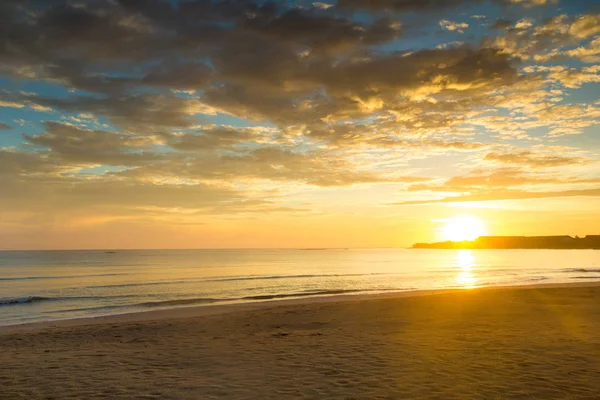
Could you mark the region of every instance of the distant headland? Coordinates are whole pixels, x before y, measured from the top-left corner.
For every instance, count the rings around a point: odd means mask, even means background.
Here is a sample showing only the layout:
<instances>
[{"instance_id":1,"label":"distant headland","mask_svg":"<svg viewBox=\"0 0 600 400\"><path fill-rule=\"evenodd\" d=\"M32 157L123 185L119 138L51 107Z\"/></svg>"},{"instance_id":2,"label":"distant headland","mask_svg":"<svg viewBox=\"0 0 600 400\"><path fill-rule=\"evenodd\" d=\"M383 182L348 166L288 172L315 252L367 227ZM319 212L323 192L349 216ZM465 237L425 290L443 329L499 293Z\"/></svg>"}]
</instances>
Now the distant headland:
<instances>
[{"instance_id":1,"label":"distant headland","mask_svg":"<svg viewBox=\"0 0 600 400\"><path fill-rule=\"evenodd\" d=\"M521 236L483 236L471 241L462 241L458 242L450 241L431 243L418 243L413 245L412 248L417 249L600 249L600 235L589 235L582 238L578 237L566 236L537 236L533 237Z\"/></svg>"}]
</instances>

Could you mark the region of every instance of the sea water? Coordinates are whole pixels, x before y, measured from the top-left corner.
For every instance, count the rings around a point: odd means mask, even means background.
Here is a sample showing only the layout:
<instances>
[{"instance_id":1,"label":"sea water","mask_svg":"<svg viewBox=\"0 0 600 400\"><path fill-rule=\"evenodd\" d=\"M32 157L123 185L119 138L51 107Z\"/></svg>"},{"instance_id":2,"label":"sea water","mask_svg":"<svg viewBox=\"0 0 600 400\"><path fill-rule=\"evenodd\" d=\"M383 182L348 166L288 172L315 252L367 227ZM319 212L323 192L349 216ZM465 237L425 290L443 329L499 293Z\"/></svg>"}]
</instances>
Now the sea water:
<instances>
[{"instance_id":1,"label":"sea water","mask_svg":"<svg viewBox=\"0 0 600 400\"><path fill-rule=\"evenodd\" d=\"M506 285L600 281L600 251L588 250L472 250L356 249L306 249L302 250L127 250L61 251L0 251L0 325L127 313L154 309L238 302L246 302L343 294L357 294Z\"/></svg>"}]
</instances>

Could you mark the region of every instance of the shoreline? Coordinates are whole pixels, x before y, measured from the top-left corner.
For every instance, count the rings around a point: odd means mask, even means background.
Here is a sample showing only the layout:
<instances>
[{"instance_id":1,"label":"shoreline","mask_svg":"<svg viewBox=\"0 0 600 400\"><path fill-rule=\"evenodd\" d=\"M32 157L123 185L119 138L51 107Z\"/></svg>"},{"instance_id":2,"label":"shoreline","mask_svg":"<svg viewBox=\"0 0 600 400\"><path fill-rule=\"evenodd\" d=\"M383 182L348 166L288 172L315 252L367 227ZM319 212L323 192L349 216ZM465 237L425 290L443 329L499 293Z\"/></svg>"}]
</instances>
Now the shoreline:
<instances>
[{"instance_id":1,"label":"shoreline","mask_svg":"<svg viewBox=\"0 0 600 400\"><path fill-rule=\"evenodd\" d=\"M122 313L64 319L28 322L4 325L0 325L0 335L35 332L58 328L67 328L111 324L122 324L175 320L252 311L273 309L283 307L287 307L318 304L338 303L431 296L474 291L528 290L533 289L572 288L600 287L600 281L586 282L531 284L500 286L491 286L439 289L431 289L395 291L372 294L344 294L316 296L286 299L227 303L173 307L143 311L135 311Z\"/></svg>"},{"instance_id":2,"label":"shoreline","mask_svg":"<svg viewBox=\"0 0 600 400\"><path fill-rule=\"evenodd\" d=\"M266 400L357 399L597 399L600 389L600 283L585 283L492 287L469 290L426 291L266 302L231 306L197 307L88 319L24 325L0 332L0 364L4 367L0 378L0 399L93 399L130 400L262 399Z\"/></svg>"}]
</instances>

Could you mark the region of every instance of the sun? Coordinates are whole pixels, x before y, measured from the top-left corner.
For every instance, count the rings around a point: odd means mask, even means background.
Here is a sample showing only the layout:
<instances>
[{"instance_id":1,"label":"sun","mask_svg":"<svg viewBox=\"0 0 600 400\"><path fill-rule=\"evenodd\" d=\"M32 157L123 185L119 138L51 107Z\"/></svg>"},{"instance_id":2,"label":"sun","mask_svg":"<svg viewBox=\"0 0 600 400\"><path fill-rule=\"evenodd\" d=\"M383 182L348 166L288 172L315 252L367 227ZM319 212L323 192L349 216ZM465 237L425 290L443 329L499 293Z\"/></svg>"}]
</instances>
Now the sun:
<instances>
[{"instance_id":1,"label":"sun","mask_svg":"<svg viewBox=\"0 0 600 400\"><path fill-rule=\"evenodd\" d=\"M445 220L440 233L443 239L443 240L456 241L460 241L473 240L480 236L486 235L486 231L484 223L478 218L470 216L456 216Z\"/></svg>"}]
</instances>

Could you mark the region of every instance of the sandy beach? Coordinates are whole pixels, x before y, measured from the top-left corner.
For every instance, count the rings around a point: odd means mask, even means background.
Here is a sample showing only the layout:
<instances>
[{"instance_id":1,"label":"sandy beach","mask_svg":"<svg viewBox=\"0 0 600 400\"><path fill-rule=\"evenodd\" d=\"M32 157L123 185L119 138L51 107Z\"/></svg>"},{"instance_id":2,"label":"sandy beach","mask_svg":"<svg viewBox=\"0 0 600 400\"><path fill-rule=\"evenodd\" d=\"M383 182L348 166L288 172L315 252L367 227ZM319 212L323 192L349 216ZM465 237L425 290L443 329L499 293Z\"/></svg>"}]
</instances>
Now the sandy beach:
<instances>
[{"instance_id":1,"label":"sandy beach","mask_svg":"<svg viewBox=\"0 0 600 400\"><path fill-rule=\"evenodd\" d=\"M333 298L159 311L147 313L6 327L0 327L0 399L321 399L507 399L600 399L600 286L592 284L551 287L480 289L435 293L428 292L415 296L402 294L353 298Z\"/></svg>"}]
</instances>

